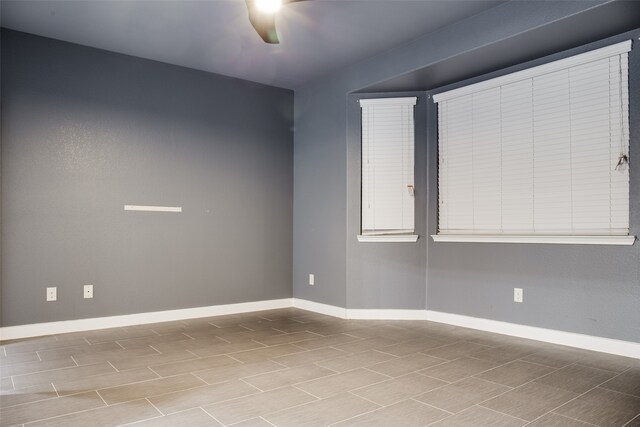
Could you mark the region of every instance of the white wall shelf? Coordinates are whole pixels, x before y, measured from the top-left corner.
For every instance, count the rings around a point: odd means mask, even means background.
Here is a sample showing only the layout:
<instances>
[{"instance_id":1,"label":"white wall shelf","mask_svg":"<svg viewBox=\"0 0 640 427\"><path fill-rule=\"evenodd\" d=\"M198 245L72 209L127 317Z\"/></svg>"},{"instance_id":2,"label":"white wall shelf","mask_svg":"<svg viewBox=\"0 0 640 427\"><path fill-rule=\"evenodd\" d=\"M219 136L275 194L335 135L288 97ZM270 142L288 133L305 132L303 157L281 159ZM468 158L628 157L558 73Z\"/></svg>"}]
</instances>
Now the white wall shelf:
<instances>
[{"instance_id":1,"label":"white wall shelf","mask_svg":"<svg viewBox=\"0 0 640 427\"><path fill-rule=\"evenodd\" d=\"M162 206L153 206L131 205L124 205L124 211L135 211L158 212L165 212L182 213L182 207Z\"/></svg>"}]
</instances>

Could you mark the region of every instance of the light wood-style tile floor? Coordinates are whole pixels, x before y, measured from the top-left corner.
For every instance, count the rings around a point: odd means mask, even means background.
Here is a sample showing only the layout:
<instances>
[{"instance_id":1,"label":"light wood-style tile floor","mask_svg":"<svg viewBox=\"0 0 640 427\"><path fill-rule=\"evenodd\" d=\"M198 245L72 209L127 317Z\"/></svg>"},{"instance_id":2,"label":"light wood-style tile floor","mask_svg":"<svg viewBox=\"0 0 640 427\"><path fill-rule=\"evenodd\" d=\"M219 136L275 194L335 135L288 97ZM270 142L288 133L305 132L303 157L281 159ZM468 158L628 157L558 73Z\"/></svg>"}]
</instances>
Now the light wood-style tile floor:
<instances>
[{"instance_id":1,"label":"light wood-style tile floor","mask_svg":"<svg viewBox=\"0 0 640 427\"><path fill-rule=\"evenodd\" d=\"M277 310L51 336L2 343L0 350L0 426L226 426L420 426L640 426L640 361L423 321L375 321L343 320L295 309Z\"/></svg>"}]
</instances>

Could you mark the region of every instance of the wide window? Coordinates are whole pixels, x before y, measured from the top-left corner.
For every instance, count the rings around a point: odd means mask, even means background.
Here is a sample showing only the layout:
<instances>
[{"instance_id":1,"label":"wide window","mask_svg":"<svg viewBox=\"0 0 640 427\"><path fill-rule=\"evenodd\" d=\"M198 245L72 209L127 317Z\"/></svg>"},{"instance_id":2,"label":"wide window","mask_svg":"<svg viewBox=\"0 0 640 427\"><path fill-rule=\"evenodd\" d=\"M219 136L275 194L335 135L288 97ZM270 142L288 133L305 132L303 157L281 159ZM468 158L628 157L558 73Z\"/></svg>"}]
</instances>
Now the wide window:
<instances>
[{"instance_id":1,"label":"wide window","mask_svg":"<svg viewBox=\"0 0 640 427\"><path fill-rule=\"evenodd\" d=\"M414 232L414 113L415 97L402 98L360 99L362 111L362 217L360 241L415 241L417 237Z\"/></svg>"},{"instance_id":2,"label":"wide window","mask_svg":"<svg viewBox=\"0 0 640 427\"><path fill-rule=\"evenodd\" d=\"M436 95L433 100L438 103L439 147L439 229L435 241L470 241L633 244L634 237L629 236L629 209L628 54L632 43L628 41Z\"/></svg>"}]
</instances>

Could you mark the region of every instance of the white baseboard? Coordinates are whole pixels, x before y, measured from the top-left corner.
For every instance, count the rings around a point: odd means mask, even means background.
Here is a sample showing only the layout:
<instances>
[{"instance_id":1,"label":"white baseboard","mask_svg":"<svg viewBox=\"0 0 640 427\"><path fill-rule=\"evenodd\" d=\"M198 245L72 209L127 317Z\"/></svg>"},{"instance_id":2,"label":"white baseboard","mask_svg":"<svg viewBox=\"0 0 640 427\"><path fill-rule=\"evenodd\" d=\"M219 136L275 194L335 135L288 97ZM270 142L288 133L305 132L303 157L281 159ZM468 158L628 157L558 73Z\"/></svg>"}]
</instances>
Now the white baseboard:
<instances>
[{"instance_id":1,"label":"white baseboard","mask_svg":"<svg viewBox=\"0 0 640 427\"><path fill-rule=\"evenodd\" d=\"M347 310L344 308L311 301L297 298L292 298L292 306L298 308L305 310L327 315L344 319L347 319Z\"/></svg>"},{"instance_id":2,"label":"white baseboard","mask_svg":"<svg viewBox=\"0 0 640 427\"><path fill-rule=\"evenodd\" d=\"M573 347L640 359L640 343L613 339L569 332L549 329L467 316L427 310L426 315L426 320L501 334Z\"/></svg>"},{"instance_id":3,"label":"white baseboard","mask_svg":"<svg viewBox=\"0 0 640 427\"><path fill-rule=\"evenodd\" d=\"M305 310L340 318L344 319L363 320L426 320L426 311L417 309L347 309L340 307L297 298L293 298L293 307L299 308Z\"/></svg>"},{"instance_id":4,"label":"white baseboard","mask_svg":"<svg viewBox=\"0 0 640 427\"><path fill-rule=\"evenodd\" d=\"M164 311L140 313L124 315L61 321L4 327L0 328L0 340L8 340L55 334L137 325L196 318L283 308L292 307L292 298L284 298L286 299L260 301L191 308Z\"/></svg>"},{"instance_id":5,"label":"white baseboard","mask_svg":"<svg viewBox=\"0 0 640 427\"><path fill-rule=\"evenodd\" d=\"M425 310L415 309L346 309L348 319L391 320L427 320Z\"/></svg>"},{"instance_id":6,"label":"white baseboard","mask_svg":"<svg viewBox=\"0 0 640 427\"><path fill-rule=\"evenodd\" d=\"M396 309L347 309L297 298L282 299L241 303L144 313L33 324L4 327L0 328L0 340L18 339L38 336L137 325L257 311L293 307L344 319L403 320L426 320L524 338L640 359L640 343L631 342L530 326L428 310Z\"/></svg>"},{"instance_id":7,"label":"white baseboard","mask_svg":"<svg viewBox=\"0 0 640 427\"><path fill-rule=\"evenodd\" d=\"M426 320L490 332L589 350L640 359L640 343L606 338L543 328L454 314L428 310L376 309L347 309L294 298L293 302L294 306L303 309L342 318L352 319L393 320Z\"/></svg>"}]
</instances>

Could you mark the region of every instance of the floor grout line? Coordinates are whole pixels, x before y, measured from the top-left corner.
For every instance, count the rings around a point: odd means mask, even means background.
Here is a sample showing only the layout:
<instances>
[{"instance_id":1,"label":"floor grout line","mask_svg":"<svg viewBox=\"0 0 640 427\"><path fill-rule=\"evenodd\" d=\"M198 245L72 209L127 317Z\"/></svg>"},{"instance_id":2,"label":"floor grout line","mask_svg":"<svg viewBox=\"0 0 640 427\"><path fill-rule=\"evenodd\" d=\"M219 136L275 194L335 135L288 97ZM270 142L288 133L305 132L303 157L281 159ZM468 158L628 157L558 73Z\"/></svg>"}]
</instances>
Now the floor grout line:
<instances>
[{"instance_id":1,"label":"floor grout line","mask_svg":"<svg viewBox=\"0 0 640 427\"><path fill-rule=\"evenodd\" d=\"M204 358L200 356L199 356L189 349L184 349L184 351L194 356L195 359ZM176 363L174 362L167 362L170 363ZM179 362L181 361L177 361L175 362Z\"/></svg>"},{"instance_id":2,"label":"floor grout line","mask_svg":"<svg viewBox=\"0 0 640 427\"><path fill-rule=\"evenodd\" d=\"M375 366L375 364L373 365L357 368L352 369L352 370L359 369L363 369L368 371L374 373L387 377L387 380L379 381L382 382L395 378L397 378L390 375L376 371L370 368L373 366ZM342 371L345 372L350 372L351 370L349 371Z\"/></svg>"},{"instance_id":3,"label":"floor grout line","mask_svg":"<svg viewBox=\"0 0 640 427\"><path fill-rule=\"evenodd\" d=\"M272 414L276 414L282 412L292 409L315 403L320 401L324 399L317 398L319 399L310 402L306 402L295 405L275 411L270 412L259 417L261 418L264 416ZM282 386L284 387L280 387L273 389L267 391L271 391L286 387L288 386ZM231 400L235 400L233 399L229 399L225 401L215 402L216 403L222 403ZM247 397L245 396L241 396L241 397L238 398ZM264 420L267 421L268 423L268 420ZM251 395L246 395L249 396Z\"/></svg>"},{"instance_id":4,"label":"floor grout line","mask_svg":"<svg viewBox=\"0 0 640 427\"><path fill-rule=\"evenodd\" d=\"M105 387L98 389L77 391L66 395L58 396L61 398L73 396L91 391L96 391L99 395L101 391L127 386L133 385L164 379L170 378L182 375L189 375L187 374L178 374L173 376L153 378L145 380L135 381ZM111 406L143 399L142 397L134 399L118 402L107 406ZM15 406L26 405L33 402L28 402L21 404L11 406ZM208 384L205 384L194 387L188 388L191 389L201 387ZM152 395L148 397L154 397L159 395ZM164 394L172 393L173 392L161 393ZM77 380L84 379L86 378L80 378ZM42 400L48 400L47 398ZM147 368L151 370L148 366Z\"/></svg>"},{"instance_id":5,"label":"floor grout line","mask_svg":"<svg viewBox=\"0 0 640 427\"><path fill-rule=\"evenodd\" d=\"M572 363L569 363L566 365L559 368L557 367L551 366L536 362L529 361L522 358L513 361L508 363L521 362L537 365L543 367L551 369L554 369L554 371L561 369L567 366ZM524 356L527 357L529 356Z\"/></svg>"},{"instance_id":6,"label":"floor grout line","mask_svg":"<svg viewBox=\"0 0 640 427\"><path fill-rule=\"evenodd\" d=\"M100 398L105 405L106 406L108 407L109 405L105 400L101 394L100 394L99 390L95 390L95 392Z\"/></svg>"},{"instance_id":7,"label":"floor grout line","mask_svg":"<svg viewBox=\"0 0 640 427\"><path fill-rule=\"evenodd\" d=\"M71 360L75 363L76 366L80 366L77 361L76 361L72 355L69 356Z\"/></svg>"},{"instance_id":8,"label":"floor grout line","mask_svg":"<svg viewBox=\"0 0 640 427\"><path fill-rule=\"evenodd\" d=\"M15 375L11 376L13 380L13 378L24 377L51 372L55 372L65 370L69 370L102 364L107 362L99 362L99 363L84 365L79 365L57 368L31 372L22 374ZM43 384L44 383L37 383L26 387L22 387L22 389ZM89 375L89 376L95 376L93 375ZM100 375L102 374L95 374ZM14 387L15 389L15 382Z\"/></svg>"},{"instance_id":9,"label":"floor grout line","mask_svg":"<svg viewBox=\"0 0 640 427\"><path fill-rule=\"evenodd\" d=\"M56 395L58 398L61 397L56 387L55 386L54 382L50 383L53 389L56 394Z\"/></svg>"},{"instance_id":10,"label":"floor grout line","mask_svg":"<svg viewBox=\"0 0 640 427\"><path fill-rule=\"evenodd\" d=\"M634 420L639 420L640 422L640 412L639 414L630 420L621 427L625 427L631 424L631 422L636 421Z\"/></svg>"},{"instance_id":11,"label":"floor grout line","mask_svg":"<svg viewBox=\"0 0 640 427\"><path fill-rule=\"evenodd\" d=\"M449 411L430 404L416 399L419 395L417 396L415 396L408 399L406 400L411 400L413 401L421 404L447 413L451 415L455 415L455 413Z\"/></svg>"},{"instance_id":12,"label":"floor grout line","mask_svg":"<svg viewBox=\"0 0 640 427\"><path fill-rule=\"evenodd\" d=\"M262 416L257 417L263 420L272 426L277 427L277 426L266 419Z\"/></svg>"},{"instance_id":13,"label":"floor grout line","mask_svg":"<svg viewBox=\"0 0 640 427\"><path fill-rule=\"evenodd\" d=\"M156 375L157 375L158 378L155 379L159 379L164 378L168 378L171 376L167 377L164 377L162 376L157 372L150 366L145 367L148 369ZM150 381L152 380L147 380ZM142 382L144 382L143 380Z\"/></svg>"},{"instance_id":14,"label":"floor grout line","mask_svg":"<svg viewBox=\"0 0 640 427\"><path fill-rule=\"evenodd\" d=\"M469 408L477 407L488 410L503 415L522 421L526 423L529 423L529 421L516 416L499 411L494 409L476 404L476 405L469 406L471 407L465 409L464 411L471 409Z\"/></svg>"},{"instance_id":15,"label":"floor grout line","mask_svg":"<svg viewBox=\"0 0 640 427\"><path fill-rule=\"evenodd\" d=\"M229 341L223 337L217 335L213 335L217 338L223 341L228 344L231 344L231 341Z\"/></svg>"},{"instance_id":16,"label":"floor grout line","mask_svg":"<svg viewBox=\"0 0 640 427\"><path fill-rule=\"evenodd\" d=\"M597 367L590 366L586 364L580 363L585 359L583 358L571 363L574 365L580 366L581 367L603 371L611 373L618 375L628 371L633 368L632 367L632 366L627 367L622 371L616 371L608 369ZM621 357L625 357L623 356L618 356ZM613 356L615 355L610 355Z\"/></svg>"},{"instance_id":17,"label":"floor grout line","mask_svg":"<svg viewBox=\"0 0 640 427\"><path fill-rule=\"evenodd\" d=\"M77 414L91 411L110 407L108 406L102 406L75 411L70 412L55 416L42 418L40 419L32 420L24 424L30 424L32 423L45 421L55 419ZM58 399L62 399L74 395L64 396ZM85 391L81 392L76 394L87 393L90 391ZM123 403L128 403L132 401L122 402ZM33 403L39 403L38 401ZM141 400L140 398L136 400ZM15 405L18 406L20 405Z\"/></svg>"},{"instance_id":18,"label":"floor grout line","mask_svg":"<svg viewBox=\"0 0 640 427\"><path fill-rule=\"evenodd\" d=\"M203 406L198 407L198 408L205 412L209 417L213 419L221 425L224 426L225 424L223 423L212 414L206 410Z\"/></svg>"},{"instance_id":19,"label":"floor grout line","mask_svg":"<svg viewBox=\"0 0 640 427\"><path fill-rule=\"evenodd\" d=\"M359 396L355 394L350 391L346 392L356 397L367 401L377 406L377 407L369 411L367 411L357 414L356 415L344 418L341 419L331 423L330 425L333 425L351 420L364 415L375 412L384 408L392 405L381 405L361 396Z\"/></svg>"},{"instance_id":20,"label":"floor grout line","mask_svg":"<svg viewBox=\"0 0 640 427\"><path fill-rule=\"evenodd\" d=\"M295 389L300 391L301 392L309 395L317 399L317 400L321 400L324 399L308 391L306 391L302 389L297 386L299 384L304 384L302 383L298 383L296 384L289 385L289 387L295 388ZM283 386L286 387L288 386Z\"/></svg>"},{"instance_id":21,"label":"floor grout line","mask_svg":"<svg viewBox=\"0 0 640 427\"><path fill-rule=\"evenodd\" d=\"M611 389L603 386L607 383L606 382L602 384L601 384L595 388L600 388L607 391L624 395L630 397L638 399L640 399L640 396L620 391L613 389Z\"/></svg>"},{"instance_id":22,"label":"floor grout line","mask_svg":"<svg viewBox=\"0 0 640 427\"><path fill-rule=\"evenodd\" d=\"M158 415L156 416L147 418L124 424L119 424L118 427L125 427L129 426L134 427L139 425L143 423L155 420L159 420L165 417L164 415Z\"/></svg>"},{"instance_id":23,"label":"floor grout line","mask_svg":"<svg viewBox=\"0 0 640 427\"><path fill-rule=\"evenodd\" d=\"M378 406L380 407L376 409L378 409L391 405L383 405L375 402L365 397L359 395L354 392L365 387L361 387L361 388L350 390L345 393L351 394L356 397L365 400ZM380 383L375 383L378 384ZM376 384L371 384L374 385Z\"/></svg>"},{"instance_id":24,"label":"floor grout line","mask_svg":"<svg viewBox=\"0 0 640 427\"><path fill-rule=\"evenodd\" d=\"M145 398L146 401L155 409L163 416L165 416L164 412L163 412L155 405L148 399L150 398Z\"/></svg>"},{"instance_id":25,"label":"floor grout line","mask_svg":"<svg viewBox=\"0 0 640 427\"><path fill-rule=\"evenodd\" d=\"M555 415L566 418L586 424L590 426L599 427L603 427L596 424L591 423L583 420L580 420L576 418L566 415L560 414L550 411L545 414L542 416L551 415Z\"/></svg>"},{"instance_id":26,"label":"floor grout line","mask_svg":"<svg viewBox=\"0 0 640 427\"><path fill-rule=\"evenodd\" d=\"M147 346L149 347L155 351L158 353L156 354L165 354L163 353L152 345L151 344ZM126 348L121 346L118 342L118 344L124 349L122 350L126 350ZM142 357L144 357L143 355Z\"/></svg>"},{"instance_id":27,"label":"floor grout line","mask_svg":"<svg viewBox=\"0 0 640 427\"><path fill-rule=\"evenodd\" d=\"M525 385L535 381L543 377L537 377L522 384L515 386L511 386L488 379L476 376L483 373L487 371L485 371L478 374L475 374L465 378L465 379L470 378L487 382L493 384L501 386L508 387L512 390L509 390L509 391L517 389Z\"/></svg>"},{"instance_id":28,"label":"floor grout line","mask_svg":"<svg viewBox=\"0 0 640 427\"><path fill-rule=\"evenodd\" d=\"M471 378L477 380L508 387L509 389L501 393L492 396L488 398L469 406L469 407L476 406L480 406L487 409L491 409L481 405L488 401L506 394L516 389L517 388L510 387L505 385L492 382L485 380L481 378L477 378L473 376L469 376L448 384L438 388L443 388L450 385L454 385L460 382L467 380ZM527 384L531 383L535 381L535 379L520 386L521 387ZM504 415L512 416L508 414ZM469 409L465 408L464 410ZM433 389L436 390L438 389Z\"/></svg>"},{"instance_id":29,"label":"floor grout line","mask_svg":"<svg viewBox=\"0 0 640 427\"><path fill-rule=\"evenodd\" d=\"M238 381L240 381L244 383L253 388L254 388L260 392L264 392L274 390L272 389L268 390L264 390L250 383L244 379L242 378L238 378Z\"/></svg>"},{"instance_id":30,"label":"floor grout line","mask_svg":"<svg viewBox=\"0 0 640 427\"><path fill-rule=\"evenodd\" d=\"M228 354L223 354L230 358L242 364L246 364L247 363L243 362L240 360L232 356L232 353Z\"/></svg>"},{"instance_id":31,"label":"floor grout line","mask_svg":"<svg viewBox=\"0 0 640 427\"><path fill-rule=\"evenodd\" d=\"M576 420L582 422L582 420L575 419L559 413L555 412L558 409L576 400L597 388L602 384L606 383L610 379L607 379L598 384L575 397L551 409L544 414L537 418L531 421L533 422L537 420L547 414L552 413ZM569 391L571 390L566 390L556 387L545 384L543 385L565 391ZM571 367L576 364L572 364ZM560 368L563 369L565 368Z\"/></svg>"}]
</instances>

